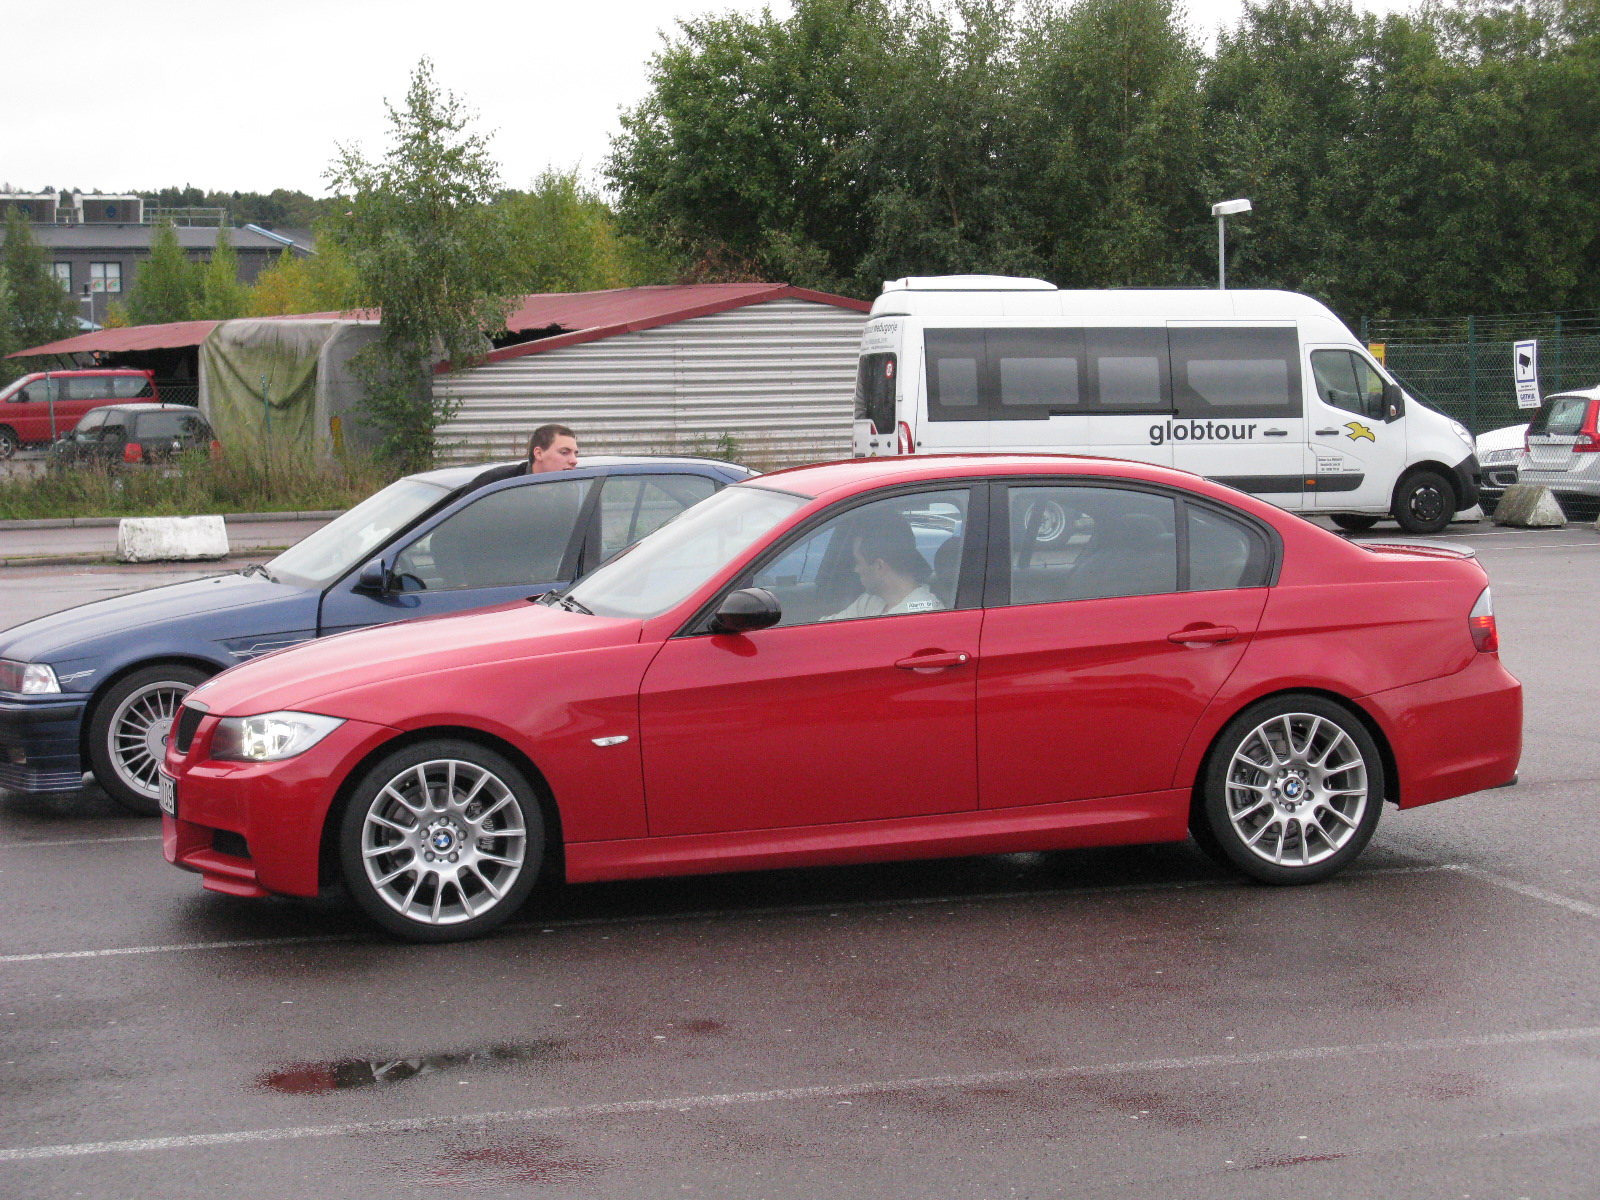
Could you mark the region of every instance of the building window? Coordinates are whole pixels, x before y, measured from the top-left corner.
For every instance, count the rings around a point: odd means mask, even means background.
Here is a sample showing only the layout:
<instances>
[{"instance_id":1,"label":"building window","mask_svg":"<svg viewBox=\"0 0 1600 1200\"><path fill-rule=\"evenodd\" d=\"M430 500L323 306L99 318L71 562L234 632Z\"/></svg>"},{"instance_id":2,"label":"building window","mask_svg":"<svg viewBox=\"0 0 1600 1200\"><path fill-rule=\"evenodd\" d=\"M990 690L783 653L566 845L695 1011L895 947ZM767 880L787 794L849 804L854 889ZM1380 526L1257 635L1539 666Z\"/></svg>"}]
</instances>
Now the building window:
<instances>
[{"instance_id":1,"label":"building window","mask_svg":"<svg viewBox=\"0 0 1600 1200\"><path fill-rule=\"evenodd\" d=\"M52 262L52 270L54 277L64 290L70 293L72 289L72 281L71 262Z\"/></svg>"},{"instance_id":2,"label":"building window","mask_svg":"<svg viewBox=\"0 0 1600 1200\"><path fill-rule=\"evenodd\" d=\"M121 284L121 262L90 263L90 273L91 291L96 292L120 293L122 289Z\"/></svg>"}]
</instances>

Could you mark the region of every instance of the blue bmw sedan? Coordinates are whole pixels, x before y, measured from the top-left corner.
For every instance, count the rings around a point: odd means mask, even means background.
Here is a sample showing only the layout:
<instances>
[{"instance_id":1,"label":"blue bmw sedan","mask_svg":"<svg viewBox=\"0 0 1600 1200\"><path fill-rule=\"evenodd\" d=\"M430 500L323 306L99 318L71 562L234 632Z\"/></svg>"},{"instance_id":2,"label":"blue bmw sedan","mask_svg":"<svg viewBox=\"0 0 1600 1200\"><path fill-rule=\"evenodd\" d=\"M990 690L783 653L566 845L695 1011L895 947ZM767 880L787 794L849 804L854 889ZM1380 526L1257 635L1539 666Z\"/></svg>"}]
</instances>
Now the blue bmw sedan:
<instances>
[{"instance_id":1,"label":"blue bmw sedan","mask_svg":"<svg viewBox=\"0 0 1600 1200\"><path fill-rule=\"evenodd\" d=\"M0 632L0 786L17 792L54 792L80 789L86 769L117 802L140 814L158 813L159 775L167 734L184 696L200 682L227 667L297 643L371 625L534 598L573 579L723 487L756 474L747 468L705 459L592 457L572 471L531 474L519 463L442 469L401 478L262 566L81 605Z\"/></svg>"}]
</instances>

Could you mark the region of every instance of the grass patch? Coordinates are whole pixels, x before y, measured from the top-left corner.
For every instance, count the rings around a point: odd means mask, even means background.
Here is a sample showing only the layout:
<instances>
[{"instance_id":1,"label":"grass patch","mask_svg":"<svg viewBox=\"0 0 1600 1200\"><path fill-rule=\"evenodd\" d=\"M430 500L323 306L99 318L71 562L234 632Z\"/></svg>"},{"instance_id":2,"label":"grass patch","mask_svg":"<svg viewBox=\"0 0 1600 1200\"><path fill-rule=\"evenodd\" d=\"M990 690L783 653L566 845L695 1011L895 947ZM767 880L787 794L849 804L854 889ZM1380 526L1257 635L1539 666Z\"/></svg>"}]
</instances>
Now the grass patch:
<instances>
[{"instance_id":1,"label":"grass patch","mask_svg":"<svg viewBox=\"0 0 1600 1200\"><path fill-rule=\"evenodd\" d=\"M312 454L280 448L222 452L214 458L201 450L159 466L126 466L119 463L52 466L40 475L0 480L0 519L149 516L166 516L346 509L397 478L392 468L354 456L335 463L317 462Z\"/></svg>"}]
</instances>

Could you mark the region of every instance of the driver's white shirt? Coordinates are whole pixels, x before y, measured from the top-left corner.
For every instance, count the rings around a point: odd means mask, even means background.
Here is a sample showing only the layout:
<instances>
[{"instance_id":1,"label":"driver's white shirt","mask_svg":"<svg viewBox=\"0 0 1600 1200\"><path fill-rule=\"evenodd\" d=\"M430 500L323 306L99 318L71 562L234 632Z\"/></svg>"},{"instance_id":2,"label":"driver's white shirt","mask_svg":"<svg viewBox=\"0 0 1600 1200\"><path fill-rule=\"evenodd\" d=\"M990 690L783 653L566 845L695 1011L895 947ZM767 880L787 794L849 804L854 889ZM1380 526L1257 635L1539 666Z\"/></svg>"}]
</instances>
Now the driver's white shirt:
<instances>
[{"instance_id":1,"label":"driver's white shirt","mask_svg":"<svg viewBox=\"0 0 1600 1200\"><path fill-rule=\"evenodd\" d=\"M825 618L830 621L856 618L942 610L944 606L928 588L919 585L891 607L882 597L872 593L864 593L843 609Z\"/></svg>"}]
</instances>

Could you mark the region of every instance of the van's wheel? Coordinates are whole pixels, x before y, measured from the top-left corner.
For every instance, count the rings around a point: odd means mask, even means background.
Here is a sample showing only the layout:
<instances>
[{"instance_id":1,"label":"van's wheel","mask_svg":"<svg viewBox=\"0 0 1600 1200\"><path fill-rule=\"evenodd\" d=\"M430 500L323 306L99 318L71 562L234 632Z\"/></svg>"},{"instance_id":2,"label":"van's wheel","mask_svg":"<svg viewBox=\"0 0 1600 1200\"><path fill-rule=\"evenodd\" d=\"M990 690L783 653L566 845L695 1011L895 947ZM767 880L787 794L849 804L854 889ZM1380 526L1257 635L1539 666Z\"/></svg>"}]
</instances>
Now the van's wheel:
<instances>
[{"instance_id":1,"label":"van's wheel","mask_svg":"<svg viewBox=\"0 0 1600 1200\"><path fill-rule=\"evenodd\" d=\"M345 883L362 910L386 930L408 940L423 942L459 941L483 935L515 913L536 883L544 853L543 819L538 799L524 774L503 756L471 742L439 739L417 743L380 759L357 783L341 822L339 848Z\"/></svg>"},{"instance_id":2,"label":"van's wheel","mask_svg":"<svg viewBox=\"0 0 1600 1200\"><path fill-rule=\"evenodd\" d=\"M167 739L185 695L209 676L200 668L179 664L157 664L134 671L117 682L97 703L89 726L88 757L97 782L114 801L137 814L154 816L159 814L159 766L164 757Z\"/></svg>"},{"instance_id":3,"label":"van's wheel","mask_svg":"<svg viewBox=\"0 0 1600 1200\"><path fill-rule=\"evenodd\" d=\"M1331 517L1332 522L1338 527L1350 532L1364 532L1373 528L1378 522L1380 518L1371 515L1351 514L1336 514Z\"/></svg>"},{"instance_id":4,"label":"van's wheel","mask_svg":"<svg viewBox=\"0 0 1600 1200\"><path fill-rule=\"evenodd\" d=\"M1191 816L1191 831L1202 848L1218 861L1262 882L1281 885L1317 882L1337 873L1362 852L1377 825L1385 792L1383 764L1375 742L1363 725L1344 708L1315 694L1287 694L1254 704L1232 720L1215 741Z\"/></svg>"},{"instance_id":5,"label":"van's wheel","mask_svg":"<svg viewBox=\"0 0 1600 1200\"><path fill-rule=\"evenodd\" d=\"M8 426L0 426L0 460L12 458L19 448L20 444L17 434Z\"/></svg>"},{"instance_id":6,"label":"van's wheel","mask_svg":"<svg viewBox=\"0 0 1600 1200\"><path fill-rule=\"evenodd\" d=\"M1405 532L1415 535L1429 535L1439 533L1447 527L1454 515L1456 498L1453 487L1442 475L1435 471L1424 469L1409 475L1399 484L1394 495L1392 511L1395 519Z\"/></svg>"}]
</instances>

